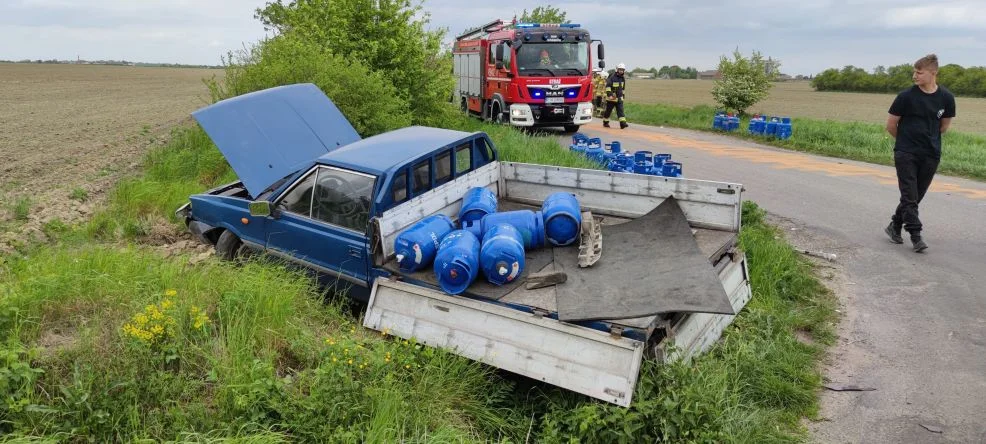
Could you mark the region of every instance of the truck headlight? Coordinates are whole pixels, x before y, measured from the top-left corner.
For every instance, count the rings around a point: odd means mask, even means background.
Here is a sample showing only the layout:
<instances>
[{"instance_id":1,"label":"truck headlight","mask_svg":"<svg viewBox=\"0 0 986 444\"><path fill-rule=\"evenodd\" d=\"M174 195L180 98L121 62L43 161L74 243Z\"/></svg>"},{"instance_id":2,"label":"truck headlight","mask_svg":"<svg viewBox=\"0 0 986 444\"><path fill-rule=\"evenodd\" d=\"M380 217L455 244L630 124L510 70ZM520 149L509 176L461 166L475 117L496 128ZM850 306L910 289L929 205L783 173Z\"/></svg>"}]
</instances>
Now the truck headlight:
<instances>
[{"instance_id":1,"label":"truck headlight","mask_svg":"<svg viewBox=\"0 0 986 444\"><path fill-rule=\"evenodd\" d=\"M592 108L590 107L586 107L581 110L581 115L584 116L591 116L592 114Z\"/></svg>"},{"instance_id":2,"label":"truck headlight","mask_svg":"<svg viewBox=\"0 0 986 444\"><path fill-rule=\"evenodd\" d=\"M528 110L527 110L520 108L513 108L511 111L511 116L515 116L517 117L524 116L528 114Z\"/></svg>"}]
</instances>

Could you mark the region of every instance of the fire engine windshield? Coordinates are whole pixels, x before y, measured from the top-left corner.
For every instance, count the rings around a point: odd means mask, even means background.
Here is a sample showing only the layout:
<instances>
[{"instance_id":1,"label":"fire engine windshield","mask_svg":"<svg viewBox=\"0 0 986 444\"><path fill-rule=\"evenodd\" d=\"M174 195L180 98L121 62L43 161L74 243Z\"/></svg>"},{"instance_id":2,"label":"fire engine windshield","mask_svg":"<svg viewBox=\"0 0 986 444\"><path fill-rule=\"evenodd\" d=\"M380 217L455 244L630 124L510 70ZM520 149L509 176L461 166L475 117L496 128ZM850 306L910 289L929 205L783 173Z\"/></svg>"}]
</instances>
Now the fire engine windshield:
<instances>
[{"instance_id":1,"label":"fire engine windshield","mask_svg":"<svg viewBox=\"0 0 986 444\"><path fill-rule=\"evenodd\" d=\"M517 71L519 75L528 76L588 75L589 70L589 58L588 43L584 42L564 43L524 43L517 49L516 54Z\"/></svg>"}]
</instances>

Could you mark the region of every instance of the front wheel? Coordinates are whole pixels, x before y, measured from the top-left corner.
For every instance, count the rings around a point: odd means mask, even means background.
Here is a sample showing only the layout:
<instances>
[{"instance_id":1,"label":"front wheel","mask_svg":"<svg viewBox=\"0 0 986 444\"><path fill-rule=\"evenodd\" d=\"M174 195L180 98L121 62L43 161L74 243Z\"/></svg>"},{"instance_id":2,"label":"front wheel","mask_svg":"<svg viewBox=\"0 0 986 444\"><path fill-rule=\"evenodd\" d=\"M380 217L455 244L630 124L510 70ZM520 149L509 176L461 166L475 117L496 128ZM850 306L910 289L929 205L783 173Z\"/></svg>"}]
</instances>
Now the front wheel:
<instances>
[{"instance_id":1,"label":"front wheel","mask_svg":"<svg viewBox=\"0 0 986 444\"><path fill-rule=\"evenodd\" d=\"M507 123L503 117L503 113L501 108L499 102L493 102L491 108L490 121L494 124L500 125Z\"/></svg>"},{"instance_id":2,"label":"front wheel","mask_svg":"<svg viewBox=\"0 0 986 444\"><path fill-rule=\"evenodd\" d=\"M250 249L242 241L239 237L229 230L225 230L220 236L215 246L216 255L224 260L231 261L246 258L250 253Z\"/></svg>"},{"instance_id":3,"label":"front wheel","mask_svg":"<svg viewBox=\"0 0 986 444\"><path fill-rule=\"evenodd\" d=\"M580 127L580 125L564 125L564 131L567 133L574 133L578 131Z\"/></svg>"}]
</instances>

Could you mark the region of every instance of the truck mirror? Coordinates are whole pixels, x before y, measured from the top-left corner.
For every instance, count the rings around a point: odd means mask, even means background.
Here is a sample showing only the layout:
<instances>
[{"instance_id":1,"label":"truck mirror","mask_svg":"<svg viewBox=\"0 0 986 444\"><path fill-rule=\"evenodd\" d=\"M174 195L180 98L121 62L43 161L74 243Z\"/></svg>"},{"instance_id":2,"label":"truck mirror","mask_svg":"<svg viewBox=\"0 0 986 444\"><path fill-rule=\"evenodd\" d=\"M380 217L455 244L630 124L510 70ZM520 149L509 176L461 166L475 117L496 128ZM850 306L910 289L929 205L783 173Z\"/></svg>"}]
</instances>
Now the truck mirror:
<instances>
[{"instance_id":1,"label":"truck mirror","mask_svg":"<svg viewBox=\"0 0 986 444\"><path fill-rule=\"evenodd\" d=\"M604 62L603 64L604 54L604 46L602 42L600 42L597 47L597 58L599 59L600 63L600 68L604 68Z\"/></svg>"},{"instance_id":2,"label":"truck mirror","mask_svg":"<svg viewBox=\"0 0 986 444\"><path fill-rule=\"evenodd\" d=\"M497 46L495 50L495 61L498 67L502 69L502 64L504 57L504 44L500 42Z\"/></svg>"},{"instance_id":3,"label":"truck mirror","mask_svg":"<svg viewBox=\"0 0 986 444\"><path fill-rule=\"evenodd\" d=\"M271 215L271 202L264 200L260 200L256 201L249 202L249 212L251 216L263 217L267 217Z\"/></svg>"},{"instance_id":4,"label":"truck mirror","mask_svg":"<svg viewBox=\"0 0 986 444\"><path fill-rule=\"evenodd\" d=\"M599 60L598 62L598 66L600 69L604 69L605 67L605 61L603 60Z\"/></svg>"}]
</instances>

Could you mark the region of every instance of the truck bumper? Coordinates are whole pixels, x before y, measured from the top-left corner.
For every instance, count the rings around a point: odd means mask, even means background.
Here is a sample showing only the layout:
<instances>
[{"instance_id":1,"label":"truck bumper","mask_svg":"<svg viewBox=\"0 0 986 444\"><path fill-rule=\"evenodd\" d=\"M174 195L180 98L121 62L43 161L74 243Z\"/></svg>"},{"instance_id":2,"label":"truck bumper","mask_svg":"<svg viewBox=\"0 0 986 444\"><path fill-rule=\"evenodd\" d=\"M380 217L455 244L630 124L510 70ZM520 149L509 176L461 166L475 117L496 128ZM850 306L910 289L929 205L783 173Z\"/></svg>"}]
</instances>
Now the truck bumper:
<instances>
[{"instance_id":1,"label":"truck bumper","mask_svg":"<svg viewBox=\"0 0 986 444\"><path fill-rule=\"evenodd\" d=\"M558 106L534 104L511 104L509 111L509 121L512 126L529 127L580 125L590 123L593 119L592 114L593 108L591 102L581 102L576 104L567 104Z\"/></svg>"}]
</instances>

